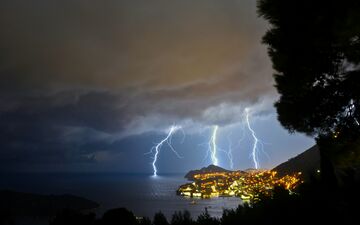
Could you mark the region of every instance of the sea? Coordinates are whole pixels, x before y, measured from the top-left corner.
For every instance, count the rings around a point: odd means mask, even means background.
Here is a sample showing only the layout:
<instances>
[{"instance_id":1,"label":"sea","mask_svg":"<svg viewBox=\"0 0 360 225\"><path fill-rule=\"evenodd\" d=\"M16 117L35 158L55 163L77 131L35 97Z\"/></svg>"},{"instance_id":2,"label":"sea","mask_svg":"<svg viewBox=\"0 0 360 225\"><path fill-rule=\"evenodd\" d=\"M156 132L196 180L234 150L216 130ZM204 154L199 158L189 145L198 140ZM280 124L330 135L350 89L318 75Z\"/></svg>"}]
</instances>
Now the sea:
<instances>
[{"instance_id":1,"label":"sea","mask_svg":"<svg viewBox=\"0 0 360 225\"><path fill-rule=\"evenodd\" d=\"M106 211L113 208L124 207L130 210L137 216L153 218L154 214L160 211L170 220L175 211L179 211L188 210L194 218L204 212L206 207L211 216L217 217L221 217L224 209L233 209L242 203L241 198L231 197L221 197L208 199L192 198L175 195L177 188L182 184L189 182L185 179L183 174L167 174L159 175L155 177L150 175L142 174L97 173L14 173L10 174L0 174L0 189L4 189L25 192L41 194L53 194L57 195L66 194L70 194L86 198L94 201L100 204L99 208L94 211L99 217Z\"/></svg>"}]
</instances>

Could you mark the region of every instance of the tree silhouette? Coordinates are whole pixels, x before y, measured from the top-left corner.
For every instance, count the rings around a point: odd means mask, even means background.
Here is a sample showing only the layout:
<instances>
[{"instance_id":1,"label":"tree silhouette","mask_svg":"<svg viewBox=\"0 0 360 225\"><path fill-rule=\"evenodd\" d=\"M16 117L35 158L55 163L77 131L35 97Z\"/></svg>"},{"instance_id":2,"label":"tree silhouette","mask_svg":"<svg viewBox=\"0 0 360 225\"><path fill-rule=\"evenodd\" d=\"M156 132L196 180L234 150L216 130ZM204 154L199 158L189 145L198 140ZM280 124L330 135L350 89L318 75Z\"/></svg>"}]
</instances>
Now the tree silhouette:
<instances>
[{"instance_id":1,"label":"tree silhouette","mask_svg":"<svg viewBox=\"0 0 360 225\"><path fill-rule=\"evenodd\" d=\"M153 224L156 225L169 225L169 224L165 216L162 212L159 212L154 215Z\"/></svg>"},{"instance_id":2,"label":"tree silhouette","mask_svg":"<svg viewBox=\"0 0 360 225\"><path fill-rule=\"evenodd\" d=\"M151 225L152 224L151 220L147 217L142 218L139 222L138 221L139 225Z\"/></svg>"},{"instance_id":3,"label":"tree silhouette","mask_svg":"<svg viewBox=\"0 0 360 225\"><path fill-rule=\"evenodd\" d=\"M220 223L221 222L217 219L212 217L211 216L209 213L207 208L205 208L205 212L199 215L197 219L197 224L200 225L219 225Z\"/></svg>"},{"instance_id":4,"label":"tree silhouette","mask_svg":"<svg viewBox=\"0 0 360 225\"><path fill-rule=\"evenodd\" d=\"M186 210L182 212L180 211L175 211L172 217L171 224L172 225L190 225L194 224L194 222L191 217L191 215L189 211Z\"/></svg>"},{"instance_id":5,"label":"tree silhouette","mask_svg":"<svg viewBox=\"0 0 360 225\"><path fill-rule=\"evenodd\" d=\"M126 225L137 225L137 221L133 213L128 210L125 208L115 208L117 209L112 209L105 212L101 220L101 225L115 225L119 224Z\"/></svg>"},{"instance_id":6,"label":"tree silhouette","mask_svg":"<svg viewBox=\"0 0 360 225\"><path fill-rule=\"evenodd\" d=\"M91 213L86 215L74 210L66 209L65 209L57 213L57 214L54 219L53 219L48 223L51 225L90 225L95 224L95 214Z\"/></svg>"},{"instance_id":7,"label":"tree silhouette","mask_svg":"<svg viewBox=\"0 0 360 225\"><path fill-rule=\"evenodd\" d=\"M360 2L356 0L297 0L293 1L279 0L258 0L258 13L270 23L271 27L263 38L263 42L268 45L268 52L276 72L274 75L276 86L281 98L275 103L280 123L291 132L301 132L315 137L319 146L322 165L322 174L328 181L333 179L331 160L338 159L347 160L349 155L359 155L360 150L358 145L350 145L360 140L360 22ZM355 164L359 164L359 160Z\"/></svg>"}]
</instances>

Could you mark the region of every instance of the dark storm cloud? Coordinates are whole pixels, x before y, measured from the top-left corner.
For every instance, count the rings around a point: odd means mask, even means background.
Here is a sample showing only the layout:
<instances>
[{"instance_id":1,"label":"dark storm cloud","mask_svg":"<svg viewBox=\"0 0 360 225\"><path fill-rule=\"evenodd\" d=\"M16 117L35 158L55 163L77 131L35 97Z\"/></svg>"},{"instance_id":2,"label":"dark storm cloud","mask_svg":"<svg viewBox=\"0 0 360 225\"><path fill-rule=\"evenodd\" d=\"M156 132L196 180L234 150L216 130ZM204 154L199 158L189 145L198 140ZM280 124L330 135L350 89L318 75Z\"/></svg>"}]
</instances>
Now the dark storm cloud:
<instances>
[{"instance_id":1,"label":"dark storm cloud","mask_svg":"<svg viewBox=\"0 0 360 225\"><path fill-rule=\"evenodd\" d=\"M274 97L270 66L264 47L259 43L267 25L256 17L255 0L242 1L238 0L224 1L206 0L190 1L153 1L37 0L33 1L19 0L2 0L0 4L0 77L0 93L1 155L2 159L29 160L32 153L39 155L36 160L63 161L96 161L96 152L102 152L97 156L104 159L107 151L116 150L116 139L164 128L175 122L190 120L196 123L207 125L216 123L227 124L233 122L246 105L253 104L267 96Z\"/></svg>"},{"instance_id":2,"label":"dark storm cloud","mask_svg":"<svg viewBox=\"0 0 360 225\"><path fill-rule=\"evenodd\" d=\"M139 90L171 88L206 81L215 81L229 73L243 73L247 76L262 76L256 68L268 69L267 61L263 50L260 46L259 40L265 25L256 19L254 1L243 2L231 1L224 3L217 1L136 1L56 1L16 1L1 1L0 25L3 29L0 42L1 54L1 71L7 85L29 89L38 88L86 88L118 90L129 86ZM232 84L233 79L228 79L227 84ZM238 80L244 75L239 74ZM239 83L240 88L245 87ZM261 84L266 84L268 80Z\"/></svg>"},{"instance_id":3,"label":"dark storm cloud","mask_svg":"<svg viewBox=\"0 0 360 225\"><path fill-rule=\"evenodd\" d=\"M114 131L122 128L124 123L123 118L121 115L121 108L117 108L116 105L121 99L105 92L74 93L70 93L59 93L46 96L42 95L37 95L17 97L11 101L12 106L10 106L2 112L0 112L1 117L5 123L9 123L9 127L13 124L25 124L28 122L36 122L43 125L48 124L56 126L73 126L88 127L104 131ZM117 113L120 117L113 118ZM6 100L4 100L2 104L6 104Z\"/></svg>"}]
</instances>

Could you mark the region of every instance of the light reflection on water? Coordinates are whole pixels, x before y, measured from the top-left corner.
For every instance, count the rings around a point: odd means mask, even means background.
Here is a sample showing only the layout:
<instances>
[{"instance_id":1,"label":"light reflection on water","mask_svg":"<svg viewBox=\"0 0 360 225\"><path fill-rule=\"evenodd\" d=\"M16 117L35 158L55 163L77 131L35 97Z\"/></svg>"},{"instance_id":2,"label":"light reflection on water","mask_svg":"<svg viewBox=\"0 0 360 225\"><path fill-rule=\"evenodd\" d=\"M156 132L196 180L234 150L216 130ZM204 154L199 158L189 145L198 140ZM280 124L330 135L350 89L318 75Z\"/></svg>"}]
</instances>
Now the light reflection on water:
<instances>
[{"instance_id":1,"label":"light reflection on water","mask_svg":"<svg viewBox=\"0 0 360 225\"><path fill-rule=\"evenodd\" d=\"M176 189L182 184L189 182L180 175L159 175L155 177L146 175L133 175L110 173L98 173L94 174L88 173L58 173L54 174L29 174L1 175L0 184L0 189L10 189L20 191L47 194L72 194L84 197L98 202L101 206L97 211L99 215L111 208L120 207L125 207L133 211L136 215L145 216L152 218L156 212L161 211L170 219L174 211L187 210L195 217L202 213L206 207L211 215L216 217L220 217L224 208L236 208L242 201L238 198L230 198L196 199L187 198L176 195ZM194 199L196 204L191 203Z\"/></svg>"}]
</instances>

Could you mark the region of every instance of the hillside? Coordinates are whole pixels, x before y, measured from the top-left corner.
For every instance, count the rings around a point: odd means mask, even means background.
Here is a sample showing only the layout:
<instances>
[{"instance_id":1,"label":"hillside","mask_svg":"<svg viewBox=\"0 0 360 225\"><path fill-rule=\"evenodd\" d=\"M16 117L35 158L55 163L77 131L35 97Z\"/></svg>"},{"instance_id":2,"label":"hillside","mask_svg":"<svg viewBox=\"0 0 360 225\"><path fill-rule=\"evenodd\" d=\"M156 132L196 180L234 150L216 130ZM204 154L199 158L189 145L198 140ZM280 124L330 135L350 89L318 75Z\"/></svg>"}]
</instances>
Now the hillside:
<instances>
[{"instance_id":1,"label":"hillside","mask_svg":"<svg viewBox=\"0 0 360 225\"><path fill-rule=\"evenodd\" d=\"M233 172L228 170L227 170L218 166L212 165L207 166L209 167L204 167L198 170L192 170L188 172L185 176L188 180L193 180L194 175L197 174L209 173L218 172Z\"/></svg>"},{"instance_id":2,"label":"hillside","mask_svg":"<svg viewBox=\"0 0 360 225\"><path fill-rule=\"evenodd\" d=\"M302 172L303 174L304 179L308 179L310 176L312 174L319 169L320 165L320 157L318 148L315 144L314 146L293 158L289 159L288 161L281 164L272 169L273 170L278 172L278 175L283 176L287 174L290 174L298 172Z\"/></svg>"}]
</instances>

